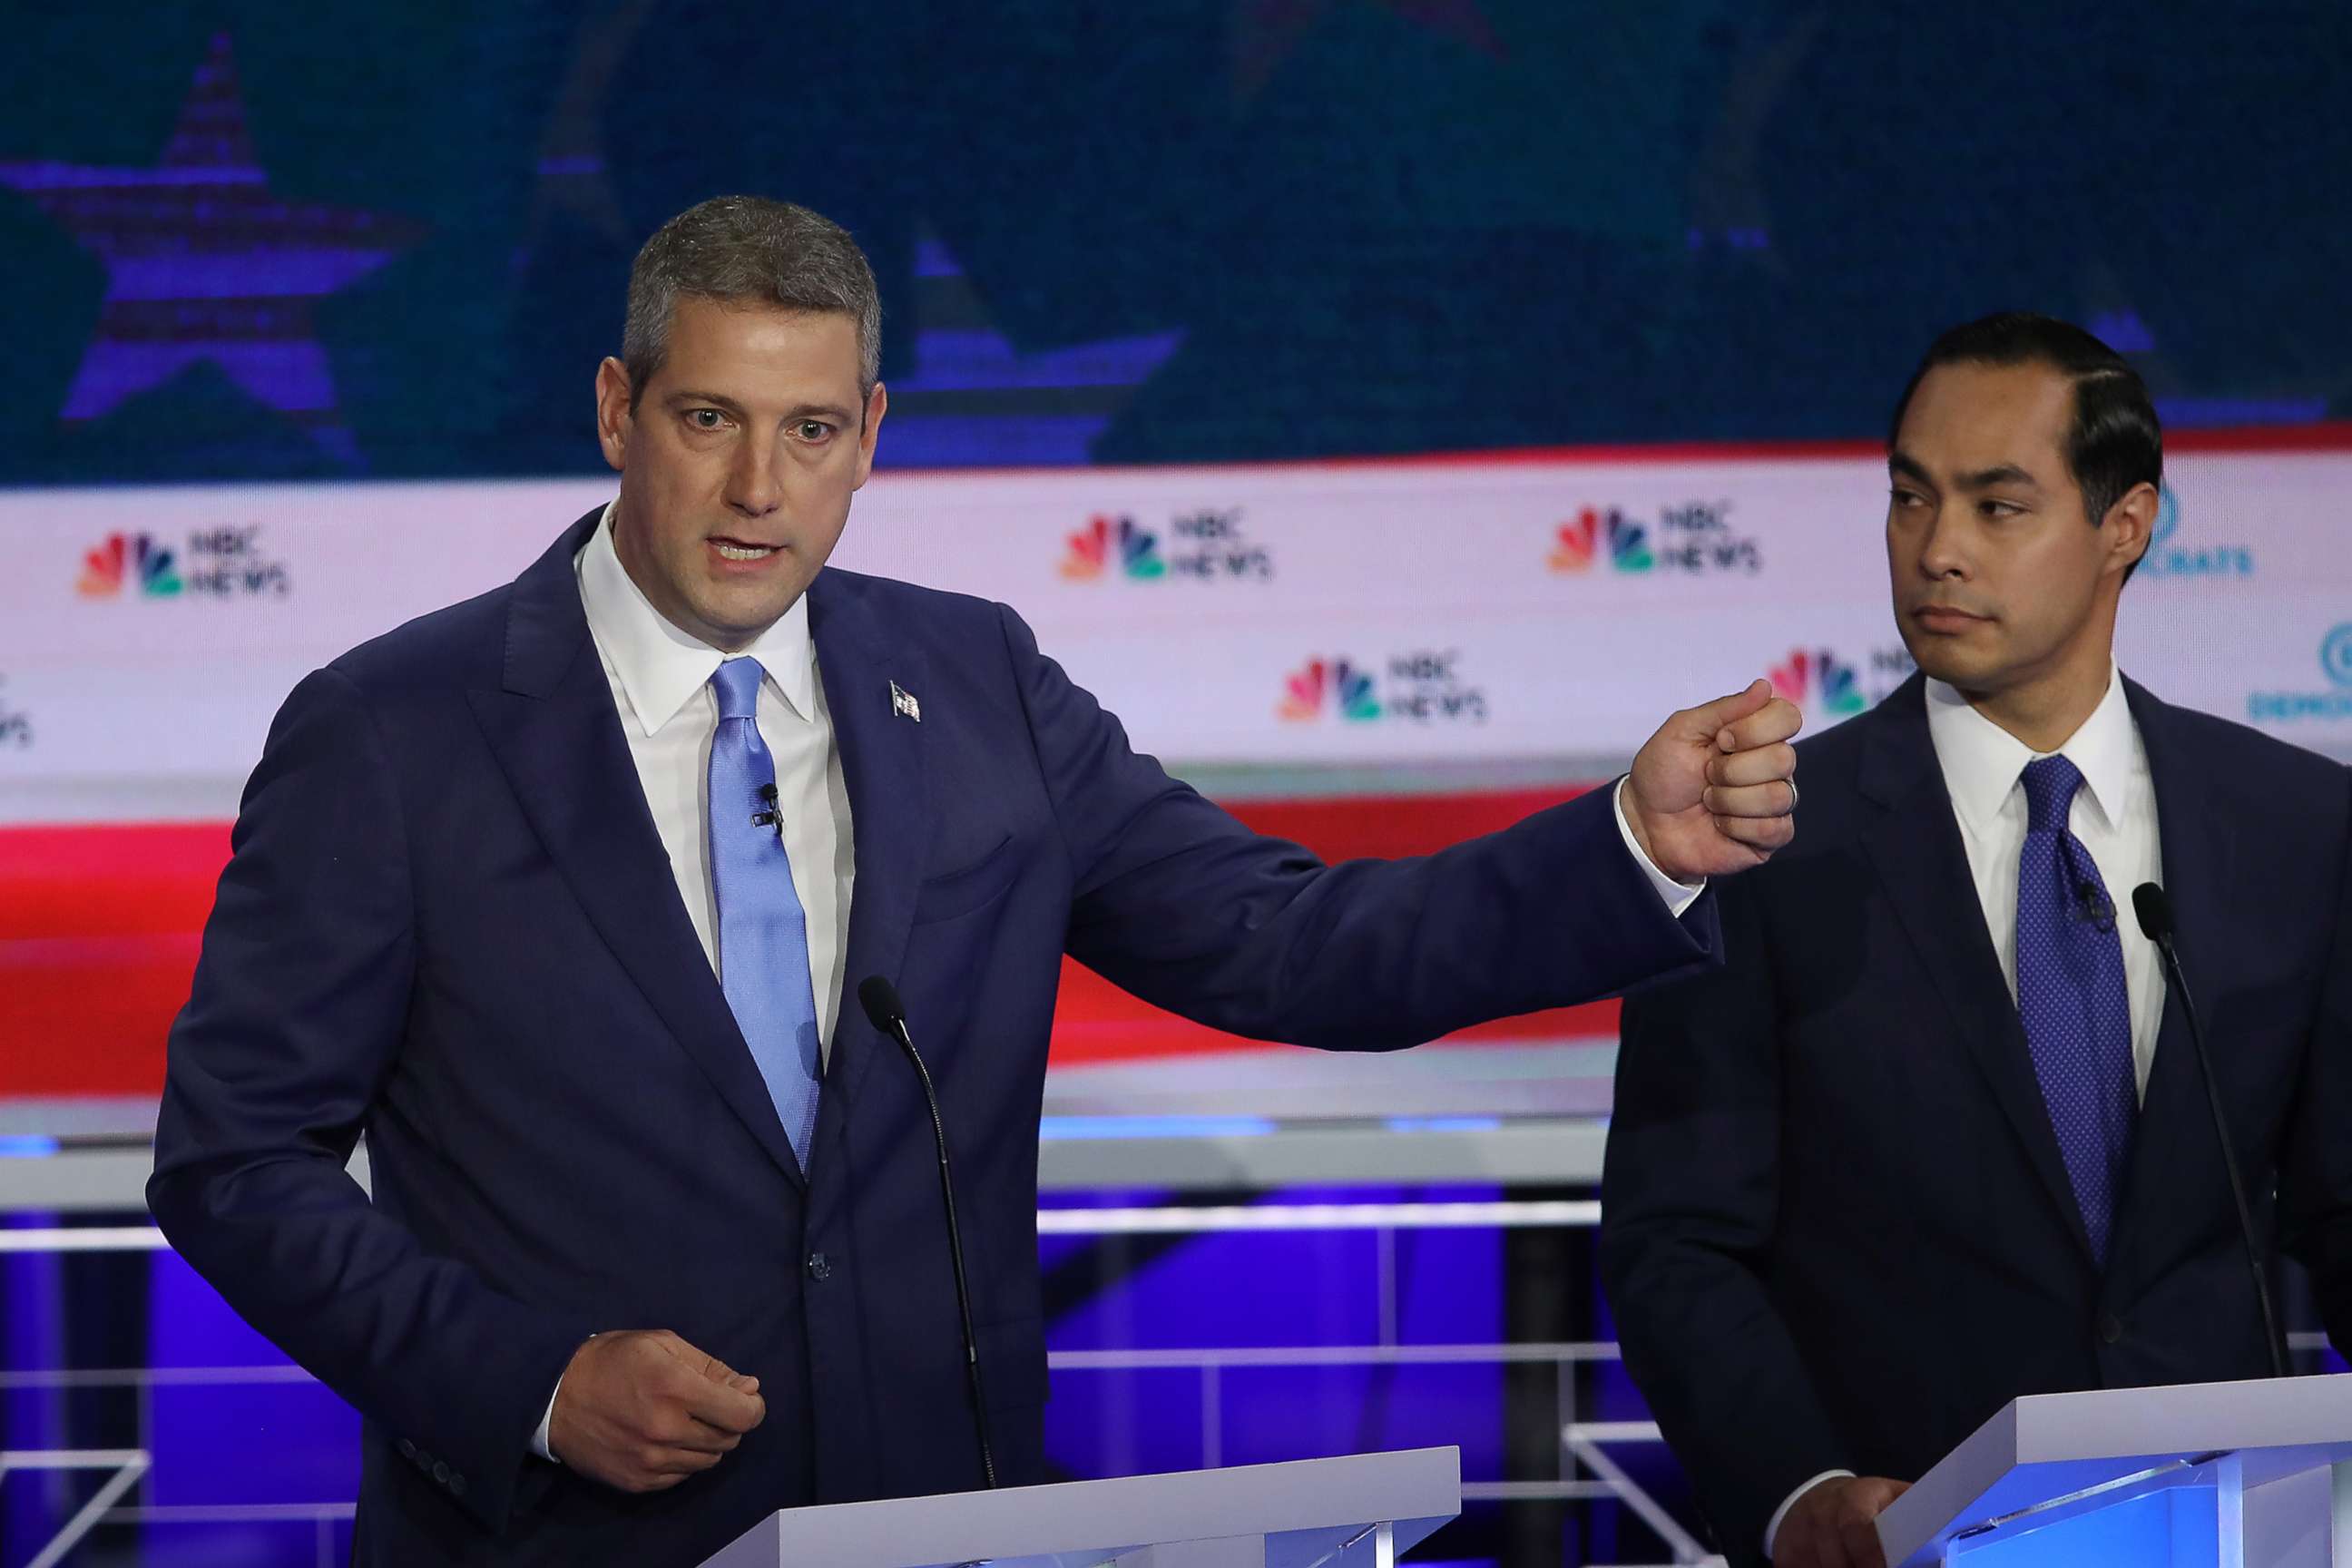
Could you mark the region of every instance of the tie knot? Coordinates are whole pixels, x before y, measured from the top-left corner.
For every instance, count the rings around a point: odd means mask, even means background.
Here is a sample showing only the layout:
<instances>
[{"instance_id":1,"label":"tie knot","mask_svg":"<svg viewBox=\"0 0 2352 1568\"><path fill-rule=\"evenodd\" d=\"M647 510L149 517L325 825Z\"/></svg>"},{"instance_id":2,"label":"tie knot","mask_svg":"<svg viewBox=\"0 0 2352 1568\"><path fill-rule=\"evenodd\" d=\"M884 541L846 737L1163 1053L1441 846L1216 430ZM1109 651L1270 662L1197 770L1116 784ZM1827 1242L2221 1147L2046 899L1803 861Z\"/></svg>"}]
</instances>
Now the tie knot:
<instances>
[{"instance_id":1,"label":"tie knot","mask_svg":"<svg viewBox=\"0 0 2352 1568\"><path fill-rule=\"evenodd\" d=\"M2064 755L2052 755L2027 763L2021 776L2029 810L2028 833L2066 830L2072 802L2084 780L2079 769Z\"/></svg>"},{"instance_id":2,"label":"tie knot","mask_svg":"<svg viewBox=\"0 0 2352 1568\"><path fill-rule=\"evenodd\" d=\"M726 660L716 671L710 682L718 695L720 720L756 718L757 698L763 674L763 667L756 658L746 657Z\"/></svg>"}]
</instances>

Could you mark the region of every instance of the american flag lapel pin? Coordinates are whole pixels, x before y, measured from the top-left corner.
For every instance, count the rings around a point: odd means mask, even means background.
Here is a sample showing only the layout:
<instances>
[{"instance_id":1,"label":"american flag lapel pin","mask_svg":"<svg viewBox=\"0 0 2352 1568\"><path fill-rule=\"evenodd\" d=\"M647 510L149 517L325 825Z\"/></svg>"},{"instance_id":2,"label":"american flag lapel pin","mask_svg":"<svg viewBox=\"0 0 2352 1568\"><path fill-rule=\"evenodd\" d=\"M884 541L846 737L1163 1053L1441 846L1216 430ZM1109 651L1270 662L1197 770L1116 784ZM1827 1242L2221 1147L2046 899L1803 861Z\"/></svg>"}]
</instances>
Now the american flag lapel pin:
<instances>
[{"instance_id":1,"label":"american flag lapel pin","mask_svg":"<svg viewBox=\"0 0 2352 1568\"><path fill-rule=\"evenodd\" d=\"M894 680L889 683L893 716L905 717L917 723L920 723L921 716L919 704L916 697L901 688Z\"/></svg>"}]
</instances>

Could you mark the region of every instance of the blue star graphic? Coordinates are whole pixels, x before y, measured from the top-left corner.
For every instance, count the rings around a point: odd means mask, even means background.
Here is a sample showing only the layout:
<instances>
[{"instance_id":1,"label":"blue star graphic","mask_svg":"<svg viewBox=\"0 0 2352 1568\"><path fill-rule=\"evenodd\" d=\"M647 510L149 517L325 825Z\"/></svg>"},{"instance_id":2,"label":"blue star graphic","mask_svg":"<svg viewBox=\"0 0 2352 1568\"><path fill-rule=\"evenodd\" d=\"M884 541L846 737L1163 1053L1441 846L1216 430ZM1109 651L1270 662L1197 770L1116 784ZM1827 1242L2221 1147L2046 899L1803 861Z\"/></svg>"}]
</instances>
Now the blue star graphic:
<instances>
[{"instance_id":1,"label":"blue star graphic","mask_svg":"<svg viewBox=\"0 0 2352 1568\"><path fill-rule=\"evenodd\" d=\"M0 182L25 195L108 267L109 282L97 328L58 415L68 425L95 420L138 393L167 382L192 363L209 359L255 401L286 416L332 454L356 463L357 448L341 416L331 363L312 328L312 304L375 270L422 234L415 223L368 212L291 202L273 195L251 150L229 37L216 36L153 168L97 167L44 161L0 163Z\"/></svg>"}]
</instances>

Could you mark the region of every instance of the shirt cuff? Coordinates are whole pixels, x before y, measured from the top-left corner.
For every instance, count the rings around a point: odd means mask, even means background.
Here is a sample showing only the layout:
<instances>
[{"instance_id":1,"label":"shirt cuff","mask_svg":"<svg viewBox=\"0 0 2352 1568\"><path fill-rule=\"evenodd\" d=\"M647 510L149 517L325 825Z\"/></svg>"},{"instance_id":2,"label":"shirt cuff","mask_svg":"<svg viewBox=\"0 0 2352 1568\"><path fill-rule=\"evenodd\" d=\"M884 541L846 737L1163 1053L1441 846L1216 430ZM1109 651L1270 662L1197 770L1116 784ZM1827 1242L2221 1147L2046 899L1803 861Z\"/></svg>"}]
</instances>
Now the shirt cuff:
<instances>
[{"instance_id":1,"label":"shirt cuff","mask_svg":"<svg viewBox=\"0 0 2352 1568\"><path fill-rule=\"evenodd\" d=\"M1768 1561L1771 1558L1778 1531L1790 1509L1803 1495L1826 1481L1835 1479L1853 1479L1854 1472L1843 1469L1830 1469L1807 1480L1792 1490L1774 1512L1768 1523L1763 1539L1764 1552Z\"/></svg>"},{"instance_id":2,"label":"shirt cuff","mask_svg":"<svg viewBox=\"0 0 2352 1568\"><path fill-rule=\"evenodd\" d=\"M551 1392L542 1418L531 1439L531 1451L538 1458L559 1465L562 1462L552 1454L550 1445L552 1412L561 1388L562 1378L560 1374L555 1389Z\"/></svg>"},{"instance_id":3,"label":"shirt cuff","mask_svg":"<svg viewBox=\"0 0 2352 1568\"><path fill-rule=\"evenodd\" d=\"M1621 777L1614 788L1612 798L1616 822L1626 847L1645 874L1654 890L1675 918L1679 919L1704 892L1706 886L1704 878L1696 884L1683 883L1661 871L1643 849L1632 829L1624 810L1623 792L1630 783L1630 774Z\"/></svg>"}]
</instances>

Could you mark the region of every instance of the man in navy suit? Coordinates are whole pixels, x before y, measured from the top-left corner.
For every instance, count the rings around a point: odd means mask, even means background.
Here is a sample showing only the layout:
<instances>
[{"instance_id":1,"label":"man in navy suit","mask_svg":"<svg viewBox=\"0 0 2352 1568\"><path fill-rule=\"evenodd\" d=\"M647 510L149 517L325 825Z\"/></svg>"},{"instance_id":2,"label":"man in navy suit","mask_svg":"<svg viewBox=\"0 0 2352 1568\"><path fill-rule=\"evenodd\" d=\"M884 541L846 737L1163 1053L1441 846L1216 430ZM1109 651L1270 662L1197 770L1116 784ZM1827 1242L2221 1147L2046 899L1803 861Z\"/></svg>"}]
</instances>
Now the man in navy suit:
<instances>
[{"instance_id":1,"label":"man in navy suit","mask_svg":"<svg viewBox=\"0 0 2352 1568\"><path fill-rule=\"evenodd\" d=\"M894 979L931 1066L956 1165L989 1431L1005 1479L1037 1477L1046 1387L1034 1223L1037 1120L1059 964L1066 951L1138 994L1222 1029L1335 1048L1400 1047L1484 1018L1589 998L1711 961L1717 946L1705 882L1759 863L1788 840L1796 712L1762 687L1670 718L1620 785L1423 859L1326 867L1297 847L1260 838L1160 770L1000 605L824 568L870 467L886 407L872 274L845 233L802 208L721 197L665 225L634 268L623 355L598 371L598 432L621 487L514 583L358 647L295 689L249 784L189 1004L174 1026L150 1203L172 1241L236 1308L366 1416L356 1553L364 1563L695 1563L781 1506L973 1488L983 1478L926 1110L908 1063L844 998L869 975ZM362 1130L373 1161L373 1205L343 1170Z\"/></svg>"},{"instance_id":2,"label":"man in navy suit","mask_svg":"<svg viewBox=\"0 0 2352 1568\"><path fill-rule=\"evenodd\" d=\"M2162 700L2121 676L2110 650L2120 596L2158 512L2161 437L2146 389L2124 360L2083 331L2042 317L1999 316L1955 329L1934 344L1895 413L1885 533L1896 618L1921 672L1879 707L1800 747L1806 792L1799 848L1719 894L1727 965L1628 1003L1604 1183L1601 1258L1625 1356L1731 1560L1801 1567L1877 1564L1874 1515L2008 1400L2028 1393L2266 1376L2269 1363L2243 1247L2182 1010L2131 910L2137 886L2168 889L2182 967L2204 1025L2260 1237L2306 1263L2334 1339L2352 1337L2352 1067L2346 998L2347 773L2332 761Z\"/></svg>"}]
</instances>

